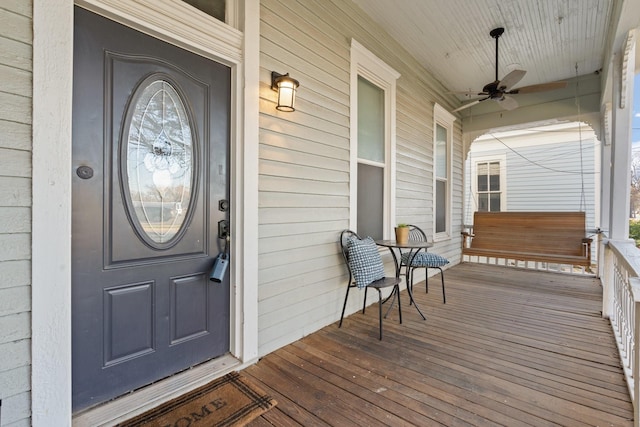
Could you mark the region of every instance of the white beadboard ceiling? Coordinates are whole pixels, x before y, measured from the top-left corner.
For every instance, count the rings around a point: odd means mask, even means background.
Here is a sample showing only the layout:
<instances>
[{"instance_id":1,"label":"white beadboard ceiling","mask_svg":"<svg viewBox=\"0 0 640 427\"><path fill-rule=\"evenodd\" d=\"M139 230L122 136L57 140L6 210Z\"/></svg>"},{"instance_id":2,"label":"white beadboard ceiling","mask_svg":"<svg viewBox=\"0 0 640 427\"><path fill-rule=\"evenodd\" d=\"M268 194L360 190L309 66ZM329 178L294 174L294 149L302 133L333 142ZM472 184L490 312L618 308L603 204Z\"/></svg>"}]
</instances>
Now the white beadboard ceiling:
<instances>
[{"instance_id":1,"label":"white beadboard ceiling","mask_svg":"<svg viewBox=\"0 0 640 427\"><path fill-rule=\"evenodd\" d=\"M513 88L571 78L580 75L590 74L602 69L613 0L394 0L353 0L356 4L382 26L449 90L476 91L495 79L495 40L488 34L493 28L504 27L505 31L499 40L499 80L514 69L522 69L528 72Z\"/></svg>"}]
</instances>

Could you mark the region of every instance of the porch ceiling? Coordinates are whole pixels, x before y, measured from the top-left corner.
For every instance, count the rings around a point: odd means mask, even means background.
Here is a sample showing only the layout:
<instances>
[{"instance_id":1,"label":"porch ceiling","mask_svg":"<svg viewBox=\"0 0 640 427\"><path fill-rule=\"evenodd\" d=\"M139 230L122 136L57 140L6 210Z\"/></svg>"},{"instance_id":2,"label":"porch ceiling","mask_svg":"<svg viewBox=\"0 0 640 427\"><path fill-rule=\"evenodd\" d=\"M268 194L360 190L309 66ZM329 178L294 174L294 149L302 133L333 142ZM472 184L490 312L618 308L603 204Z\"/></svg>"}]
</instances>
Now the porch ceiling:
<instances>
[{"instance_id":1,"label":"porch ceiling","mask_svg":"<svg viewBox=\"0 0 640 427\"><path fill-rule=\"evenodd\" d=\"M498 75L500 79L514 69L527 70L526 75L514 88L530 85L574 78L578 75L592 75L604 68L609 42L616 34L620 0L473 0L450 0L446 1L402 0L392 3L387 0L354 0L356 4L382 26L450 91L478 91L495 78L495 41L488 34L493 28L504 27L505 31L499 42L499 64ZM460 112L463 117L488 111L503 110L494 102L485 102ZM544 96L553 97L553 91L537 95L538 102L544 102ZM467 98L461 94L457 99L464 103L479 97ZM517 95L518 99L533 95Z\"/></svg>"}]
</instances>

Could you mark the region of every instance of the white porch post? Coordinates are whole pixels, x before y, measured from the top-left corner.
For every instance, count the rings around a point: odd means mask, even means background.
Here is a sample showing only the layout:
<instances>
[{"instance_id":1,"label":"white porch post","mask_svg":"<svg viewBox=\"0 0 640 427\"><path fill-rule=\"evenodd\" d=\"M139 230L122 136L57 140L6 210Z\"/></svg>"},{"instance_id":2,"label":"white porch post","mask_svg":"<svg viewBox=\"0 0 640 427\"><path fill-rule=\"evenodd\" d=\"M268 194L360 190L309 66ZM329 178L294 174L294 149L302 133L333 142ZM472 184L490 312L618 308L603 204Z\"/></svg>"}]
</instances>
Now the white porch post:
<instances>
[{"instance_id":1,"label":"white porch post","mask_svg":"<svg viewBox=\"0 0 640 427\"><path fill-rule=\"evenodd\" d=\"M611 198L609 206L610 211L609 224L609 238L615 240L628 240L628 226L630 203L630 174L632 113L635 58L635 30L631 30L627 39L625 49L622 55L617 55L613 67L614 71L613 86L612 125L611 182L610 190Z\"/></svg>"},{"instance_id":2,"label":"white porch post","mask_svg":"<svg viewBox=\"0 0 640 427\"><path fill-rule=\"evenodd\" d=\"M603 229L603 233L597 241L599 246L598 249L599 258L598 267L598 277L605 277L605 270L606 263L605 256L606 252L605 249L607 240L609 236L609 228L612 202L611 193L611 173L612 175L611 160L612 150L611 141L613 132L607 132L603 129L603 135L601 149L601 163L600 168L601 184L600 193L601 197L600 214L600 225ZM608 104L604 114L610 116L611 111L610 104ZM606 301L607 294L603 296ZM609 122L609 127L612 125Z\"/></svg>"}]
</instances>

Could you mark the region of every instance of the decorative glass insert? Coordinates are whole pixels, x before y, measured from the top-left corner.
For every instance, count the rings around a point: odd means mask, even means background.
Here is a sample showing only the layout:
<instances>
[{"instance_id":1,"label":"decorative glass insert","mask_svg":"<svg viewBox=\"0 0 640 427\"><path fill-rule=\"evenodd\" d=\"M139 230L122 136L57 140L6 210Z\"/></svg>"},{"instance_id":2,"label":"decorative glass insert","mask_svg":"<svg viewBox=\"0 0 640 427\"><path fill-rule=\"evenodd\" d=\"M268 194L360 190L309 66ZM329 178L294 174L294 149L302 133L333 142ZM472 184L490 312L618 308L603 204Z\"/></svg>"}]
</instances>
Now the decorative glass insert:
<instances>
[{"instance_id":1,"label":"decorative glass insert","mask_svg":"<svg viewBox=\"0 0 640 427\"><path fill-rule=\"evenodd\" d=\"M166 244L177 234L184 223L191 200L194 169L193 137L189 118L180 94L169 81L155 78L142 83L133 95L134 102L127 113L129 120L128 137L126 141L126 181L128 185L132 215L139 224L138 230L152 242L159 244Z\"/></svg>"}]
</instances>

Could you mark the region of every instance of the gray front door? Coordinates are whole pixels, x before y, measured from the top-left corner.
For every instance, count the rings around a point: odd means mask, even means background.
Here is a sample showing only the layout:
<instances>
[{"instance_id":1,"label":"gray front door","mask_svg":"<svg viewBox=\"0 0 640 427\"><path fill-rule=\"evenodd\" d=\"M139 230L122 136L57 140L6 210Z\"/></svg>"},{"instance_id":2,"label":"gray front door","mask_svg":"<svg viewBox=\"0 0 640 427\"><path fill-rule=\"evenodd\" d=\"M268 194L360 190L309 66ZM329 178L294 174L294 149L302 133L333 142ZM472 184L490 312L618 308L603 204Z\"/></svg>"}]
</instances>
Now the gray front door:
<instances>
[{"instance_id":1,"label":"gray front door","mask_svg":"<svg viewBox=\"0 0 640 427\"><path fill-rule=\"evenodd\" d=\"M77 7L75 13L73 113L72 296L72 372L74 411L103 402L230 351L230 298L228 274L222 284L209 281L209 274L214 258L223 248L218 236L218 222L228 220L227 204L228 192L230 97L230 68L166 43Z\"/></svg>"}]
</instances>

